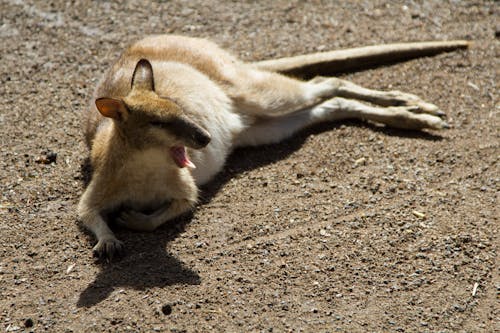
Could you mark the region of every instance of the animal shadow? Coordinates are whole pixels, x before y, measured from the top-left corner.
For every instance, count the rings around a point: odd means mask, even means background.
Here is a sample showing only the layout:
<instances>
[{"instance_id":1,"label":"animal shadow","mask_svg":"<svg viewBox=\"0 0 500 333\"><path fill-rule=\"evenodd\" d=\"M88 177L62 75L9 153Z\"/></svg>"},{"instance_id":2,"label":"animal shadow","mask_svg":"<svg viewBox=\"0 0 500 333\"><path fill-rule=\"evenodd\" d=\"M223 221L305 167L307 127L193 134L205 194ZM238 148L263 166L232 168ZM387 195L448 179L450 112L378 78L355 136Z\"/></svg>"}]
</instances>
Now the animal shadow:
<instances>
[{"instance_id":1,"label":"animal shadow","mask_svg":"<svg viewBox=\"0 0 500 333\"><path fill-rule=\"evenodd\" d=\"M77 303L77 307L91 307L108 298L113 291L121 287L128 287L138 290L146 290L152 287L163 287L176 284L196 285L200 283L199 275L176 258L176 255L165 250L167 243L171 241L184 231L186 225L191 220L191 216L185 216L175 220L167 226L160 228L153 233L133 232L121 229L115 230L118 238L124 241L126 250L123 256L116 259L112 263L97 261L100 266L100 271L93 282L88 285L80 295Z\"/></svg>"}]
</instances>

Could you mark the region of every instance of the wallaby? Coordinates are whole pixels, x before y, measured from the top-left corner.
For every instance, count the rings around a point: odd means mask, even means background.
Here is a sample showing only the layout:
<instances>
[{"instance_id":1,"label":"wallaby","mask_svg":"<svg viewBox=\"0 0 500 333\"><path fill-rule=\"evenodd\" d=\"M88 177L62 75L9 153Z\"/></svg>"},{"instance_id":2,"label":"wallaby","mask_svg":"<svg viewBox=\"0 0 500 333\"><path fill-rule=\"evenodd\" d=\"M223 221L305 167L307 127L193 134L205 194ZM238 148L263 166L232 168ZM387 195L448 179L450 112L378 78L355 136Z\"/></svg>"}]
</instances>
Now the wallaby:
<instances>
[{"instance_id":1,"label":"wallaby","mask_svg":"<svg viewBox=\"0 0 500 333\"><path fill-rule=\"evenodd\" d=\"M254 63L243 63L208 40L170 35L150 36L130 46L104 76L98 85L90 106L86 113L86 140L91 152L90 158L93 174L78 206L79 220L98 237L93 253L100 258L111 259L122 251L123 246L108 226L106 219L110 212L117 211L115 223L134 230L151 231L167 221L193 209L197 201L198 186L207 183L223 168L227 156L235 147L276 143L291 136L299 130L316 123L350 118L363 119L402 129L439 129L448 127L442 111L435 105L424 101L415 95L394 91L385 92L367 89L347 81L331 77L317 77L307 82L283 75L277 72L310 75L319 70L327 72L337 65L351 68L355 65L419 56L468 47L466 41L399 44L329 52Z\"/></svg>"}]
</instances>

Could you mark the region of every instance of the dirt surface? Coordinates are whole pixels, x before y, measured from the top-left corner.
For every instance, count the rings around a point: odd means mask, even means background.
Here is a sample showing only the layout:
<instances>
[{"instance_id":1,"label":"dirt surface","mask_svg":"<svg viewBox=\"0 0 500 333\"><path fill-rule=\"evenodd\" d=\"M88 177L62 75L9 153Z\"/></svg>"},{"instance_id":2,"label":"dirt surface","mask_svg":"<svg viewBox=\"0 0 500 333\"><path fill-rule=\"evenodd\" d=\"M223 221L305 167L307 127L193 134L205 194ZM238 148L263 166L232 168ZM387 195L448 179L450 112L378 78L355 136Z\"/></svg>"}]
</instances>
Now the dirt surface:
<instances>
[{"instance_id":1,"label":"dirt surface","mask_svg":"<svg viewBox=\"0 0 500 333\"><path fill-rule=\"evenodd\" d=\"M498 93L500 12L495 1L260 1L159 1L148 4L136 0L120 6L117 2L1 0L0 33L0 153L0 331L94 332L151 331L167 332L248 331L332 332L392 331L489 332L499 329L498 227L499 153ZM454 128L440 132L404 132L358 122L320 125L280 145L236 151L227 163L226 171L202 191L203 201L192 216L148 234L117 230L127 249L126 257L113 264L99 264L90 256L94 241L77 225L75 207L84 187L86 150L79 118L98 79L126 45L150 33L168 33L208 37L248 61L347 47L392 42L455 39L474 40L473 48L342 76L360 84L379 89L397 89L417 94L445 109Z\"/></svg>"}]
</instances>

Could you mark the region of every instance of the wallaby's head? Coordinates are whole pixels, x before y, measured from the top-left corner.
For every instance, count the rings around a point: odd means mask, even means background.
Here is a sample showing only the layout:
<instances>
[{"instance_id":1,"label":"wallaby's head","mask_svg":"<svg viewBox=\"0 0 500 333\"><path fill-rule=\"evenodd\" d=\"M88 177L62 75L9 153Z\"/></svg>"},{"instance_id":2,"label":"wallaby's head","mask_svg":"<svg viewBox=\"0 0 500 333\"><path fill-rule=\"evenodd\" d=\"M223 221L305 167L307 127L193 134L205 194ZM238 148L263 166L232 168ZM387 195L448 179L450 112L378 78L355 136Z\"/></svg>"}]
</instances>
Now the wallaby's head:
<instances>
[{"instance_id":1,"label":"wallaby's head","mask_svg":"<svg viewBox=\"0 0 500 333\"><path fill-rule=\"evenodd\" d=\"M177 103L165 97L161 97L155 92L152 66L148 60L142 59L137 63L132 77L130 94L123 98L114 98L108 97L98 98L95 103L100 113L104 116L113 119L117 128L126 138L130 142L141 146L158 145L168 148L175 163L180 167L194 167L186 154L185 147L200 149L206 146L210 141L210 134L191 120Z\"/></svg>"}]
</instances>

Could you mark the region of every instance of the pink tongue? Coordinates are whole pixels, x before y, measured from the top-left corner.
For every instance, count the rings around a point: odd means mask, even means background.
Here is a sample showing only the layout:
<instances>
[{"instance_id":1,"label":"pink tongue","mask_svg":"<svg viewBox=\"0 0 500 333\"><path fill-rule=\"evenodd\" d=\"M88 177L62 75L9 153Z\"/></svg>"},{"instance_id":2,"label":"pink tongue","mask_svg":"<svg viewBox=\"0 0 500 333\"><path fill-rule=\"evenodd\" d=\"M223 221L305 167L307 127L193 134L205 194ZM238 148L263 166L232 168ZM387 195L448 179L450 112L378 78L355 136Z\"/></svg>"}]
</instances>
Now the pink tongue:
<instances>
[{"instance_id":1,"label":"pink tongue","mask_svg":"<svg viewBox=\"0 0 500 333\"><path fill-rule=\"evenodd\" d=\"M185 147L181 146L176 146L171 148L170 147L170 152L173 159L177 165L178 167L182 168L187 167L195 169L196 167L189 159L187 155Z\"/></svg>"}]
</instances>

